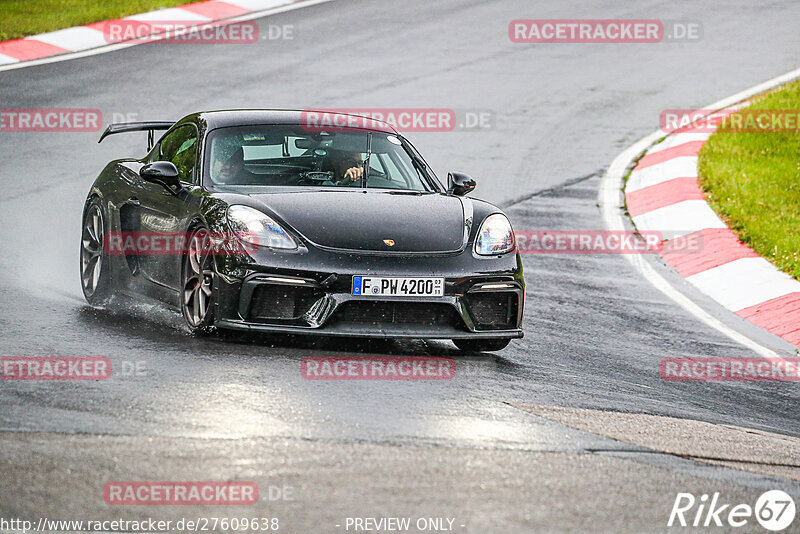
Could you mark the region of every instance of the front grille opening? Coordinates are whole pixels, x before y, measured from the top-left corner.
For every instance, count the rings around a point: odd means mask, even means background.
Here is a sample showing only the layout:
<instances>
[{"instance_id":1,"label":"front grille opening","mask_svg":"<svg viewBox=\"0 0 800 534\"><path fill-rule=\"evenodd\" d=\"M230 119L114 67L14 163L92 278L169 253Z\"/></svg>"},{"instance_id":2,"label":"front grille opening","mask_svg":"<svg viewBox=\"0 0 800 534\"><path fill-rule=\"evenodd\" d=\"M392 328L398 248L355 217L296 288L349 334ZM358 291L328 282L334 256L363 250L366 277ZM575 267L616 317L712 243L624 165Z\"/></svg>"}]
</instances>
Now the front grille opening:
<instances>
[{"instance_id":1,"label":"front grille opening","mask_svg":"<svg viewBox=\"0 0 800 534\"><path fill-rule=\"evenodd\" d=\"M446 326L463 328L463 322L455 309L450 304L435 303L400 302L379 301L352 301L344 303L337 311L334 320L337 322L362 324L375 326L388 325L430 326Z\"/></svg>"},{"instance_id":2,"label":"front grille opening","mask_svg":"<svg viewBox=\"0 0 800 534\"><path fill-rule=\"evenodd\" d=\"M255 288L251 300L249 312L249 318L255 320L286 320L297 319L303 316L315 302L325 295L319 288L302 287L274 284L261 284Z\"/></svg>"},{"instance_id":3,"label":"front grille opening","mask_svg":"<svg viewBox=\"0 0 800 534\"><path fill-rule=\"evenodd\" d=\"M467 301L477 329L491 329L495 330L516 328L516 321L518 310L518 298L516 294L511 292L497 292L495 293L473 293L467 295Z\"/></svg>"}]
</instances>

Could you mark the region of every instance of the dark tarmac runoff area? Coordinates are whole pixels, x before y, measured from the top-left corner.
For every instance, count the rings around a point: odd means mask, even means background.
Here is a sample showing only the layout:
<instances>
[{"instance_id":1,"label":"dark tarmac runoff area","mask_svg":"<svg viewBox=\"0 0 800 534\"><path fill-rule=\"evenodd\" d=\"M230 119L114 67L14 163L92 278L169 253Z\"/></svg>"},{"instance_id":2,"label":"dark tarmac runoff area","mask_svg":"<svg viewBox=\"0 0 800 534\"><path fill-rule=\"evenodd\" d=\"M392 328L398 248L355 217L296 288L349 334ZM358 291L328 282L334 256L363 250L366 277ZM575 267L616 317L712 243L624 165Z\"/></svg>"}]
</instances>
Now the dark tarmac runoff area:
<instances>
[{"instance_id":1,"label":"dark tarmac runoff area","mask_svg":"<svg viewBox=\"0 0 800 534\"><path fill-rule=\"evenodd\" d=\"M765 490L780 490L800 498L800 424L797 382L675 382L661 379L659 363L669 357L754 357L758 355L698 319L653 286L620 254L522 254L526 285L523 336L498 352L464 355L446 340L378 340L226 333L197 338L188 333L179 313L151 302L122 299L109 309L93 309L83 299L78 271L82 208L91 183L109 160L144 155L145 134L116 135L97 145L100 133L0 132L0 300L0 356L87 356L109 358L113 371L106 381L0 381L0 519L108 521L171 521L167 532L194 531L185 521L199 521L211 533L237 530L212 519L257 518L288 533L399 532L525 533L530 532L766 532L753 515L739 528L727 524L729 510L740 503L753 507ZM471 129L461 122L453 131L406 133L442 180L450 170L468 173L479 183L471 196L500 205L517 231L546 229L604 230L597 196L604 171L620 152L656 129L662 110L700 108L798 67L800 4L793 2L535 2L335 0L255 19L264 36L271 26L292 26L293 39L266 39L250 45L146 44L80 58L0 72L0 102L3 108L86 108L102 110L104 121L175 120L195 111L234 108L441 108L455 110L458 120L481 113L489 120ZM635 44L523 44L511 42L507 26L514 19L629 19L690 20L702 24L702 38ZM425 356L453 358L456 372L450 380L307 380L300 371L305 357ZM245 481L258 486L257 499L245 505L108 505L109 484L125 481ZM666 526L679 494L691 494L698 502L684 514L690 526ZM697 507L717 494L724 527L715 527ZM739 328L723 308L711 312ZM0 533L21 531L0 521ZM800 532L800 518L783 532ZM117 531L158 531L128 526Z\"/></svg>"}]
</instances>

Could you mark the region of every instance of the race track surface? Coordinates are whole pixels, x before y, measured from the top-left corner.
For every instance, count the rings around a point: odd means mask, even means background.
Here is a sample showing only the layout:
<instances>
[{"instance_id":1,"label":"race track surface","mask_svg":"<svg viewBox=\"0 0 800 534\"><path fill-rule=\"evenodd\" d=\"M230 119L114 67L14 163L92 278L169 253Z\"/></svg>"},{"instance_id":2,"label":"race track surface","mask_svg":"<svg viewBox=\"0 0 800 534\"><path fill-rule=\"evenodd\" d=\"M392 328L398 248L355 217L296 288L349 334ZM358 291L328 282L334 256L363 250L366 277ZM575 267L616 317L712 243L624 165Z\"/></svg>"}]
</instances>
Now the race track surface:
<instances>
[{"instance_id":1,"label":"race track surface","mask_svg":"<svg viewBox=\"0 0 800 534\"><path fill-rule=\"evenodd\" d=\"M98 133L0 133L0 299L0 354L18 356L108 356L117 368L138 363L143 373L96 382L0 382L0 517L80 519L251 515L278 517L285 532L345 532L346 517L451 517L457 532L664 531L677 492L721 492L730 503L750 502L767 489L781 489L800 497L800 456L792 455L800 435L797 387L791 383L662 381L658 366L662 357L755 356L665 297L618 255L526 255L525 337L492 355L463 357L446 341L373 342L258 336L190 337L177 314L145 302L110 311L93 310L82 300L78 272L81 209L89 186L109 159L143 155L144 135L115 136L97 145ZM653 1L648 3L415 0L338 0L257 20L263 35L271 25L292 26L294 38L239 45L144 45L70 61L0 72L2 108L98 108L107 121L176 119L198 110L247 107L440 108L491 112L491 127L475 131L413 133L408 135L442 179L452 170L467 172L479 181L474 195L504 207L516 229L603 229L596 197L603 169L626 147L657 128L662 109L699 107L798 67L800 4L791 1L710 3ZM508 37L508 22L518 18L700 20L704 33L700 41L647 44L513 44ZM262 502L251 508L111 507L103 503L102 486L112 480L254 480L262 489ZM308 355L447 355L457 358L456 377L450 381L317 382L302 379L299 362ZM266 487L292 487L291 498L268 500ZM746 432L761 439L758 450L741 445ZM608 424L581 426L581 419L607 417ZM617 420L615 412L658 416ZM550 407L601 410L561 413Z\"/></svg>"}]
</instances>

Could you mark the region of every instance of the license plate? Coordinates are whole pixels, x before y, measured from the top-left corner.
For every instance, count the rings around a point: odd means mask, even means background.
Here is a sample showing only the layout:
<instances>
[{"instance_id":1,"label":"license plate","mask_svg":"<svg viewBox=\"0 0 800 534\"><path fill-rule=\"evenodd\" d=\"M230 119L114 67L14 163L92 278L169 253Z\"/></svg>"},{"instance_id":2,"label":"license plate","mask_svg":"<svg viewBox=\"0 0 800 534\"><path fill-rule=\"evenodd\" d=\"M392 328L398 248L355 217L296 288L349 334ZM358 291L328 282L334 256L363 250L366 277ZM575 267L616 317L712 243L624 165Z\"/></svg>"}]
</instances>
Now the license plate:
<instances>
[{"instance_id":1,"label":"license plate","mask_svg":"<svg viewBox=\"0 0 800 534\"><path fill-rule=\"evenodd\" d=\"M353 276L352 283L352 295L377 297L396 296L422 296L431 297L444 296L444 278L438 277L385 277L363 276Z\"/></svg>"}]
</instances>

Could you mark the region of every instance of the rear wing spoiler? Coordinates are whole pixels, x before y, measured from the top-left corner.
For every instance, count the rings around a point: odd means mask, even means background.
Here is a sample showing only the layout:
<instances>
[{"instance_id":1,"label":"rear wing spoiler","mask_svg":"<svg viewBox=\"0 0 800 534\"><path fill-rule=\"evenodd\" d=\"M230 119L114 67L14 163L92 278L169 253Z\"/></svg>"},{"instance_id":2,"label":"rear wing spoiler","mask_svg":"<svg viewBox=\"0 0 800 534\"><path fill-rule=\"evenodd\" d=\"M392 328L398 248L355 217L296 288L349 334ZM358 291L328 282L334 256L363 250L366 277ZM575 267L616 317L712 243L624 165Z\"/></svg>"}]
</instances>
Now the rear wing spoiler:
<instances>
[{"instance_id":1,"label":"rear wing spoiler","mask_svg":"<svg viewBox=\"0 0 800 534\"><path fill-rule=\"evenodd\" d=\"M154 144L154 131L159 130L167 130L175 124L173 121L151 121L147 122L136 122L109 124L98 141L100 144L107 136L122 133L138 131L148 131L148 144L147 151L151 150Z\"/></svg>"}]
</instances>

